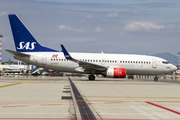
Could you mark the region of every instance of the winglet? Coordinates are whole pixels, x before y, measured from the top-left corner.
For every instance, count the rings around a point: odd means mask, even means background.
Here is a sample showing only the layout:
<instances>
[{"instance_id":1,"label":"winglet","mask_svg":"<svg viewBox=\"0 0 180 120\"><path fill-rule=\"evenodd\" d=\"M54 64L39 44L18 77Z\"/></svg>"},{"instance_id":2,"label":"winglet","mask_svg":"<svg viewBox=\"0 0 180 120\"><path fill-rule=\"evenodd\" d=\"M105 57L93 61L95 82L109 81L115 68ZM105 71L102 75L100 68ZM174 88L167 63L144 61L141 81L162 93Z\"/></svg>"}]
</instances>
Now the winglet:
<instances>
[{"instance_id":1,"label":"winglet","mask_svg":"<svg viewBox=\"0 0 180 120\"><path fill-rule=\"evenodd\" d=\"M73 58L71 56L62 44L61 43L62 52L63 52L66 59L71 59L72 61Z\"/></svg>"}]
</instances>

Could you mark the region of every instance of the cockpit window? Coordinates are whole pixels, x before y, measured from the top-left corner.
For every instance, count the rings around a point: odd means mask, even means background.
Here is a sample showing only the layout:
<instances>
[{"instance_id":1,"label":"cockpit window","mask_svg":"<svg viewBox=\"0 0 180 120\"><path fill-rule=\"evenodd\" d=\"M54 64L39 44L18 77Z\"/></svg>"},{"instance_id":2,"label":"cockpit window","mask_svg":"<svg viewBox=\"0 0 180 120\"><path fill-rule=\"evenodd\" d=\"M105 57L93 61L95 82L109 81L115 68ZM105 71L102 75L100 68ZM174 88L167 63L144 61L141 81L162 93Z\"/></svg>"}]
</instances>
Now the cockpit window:
<instances>
[{"instance_id":1,"label":"cockpit window","mask_svg":"<svg viewBox=\"0 0 180 120\"><path fill-rule=\"evenodd\" d=\"M169 62L167 61L162 61L163 64L169 64Z\"/></svg>"}]
</instances>

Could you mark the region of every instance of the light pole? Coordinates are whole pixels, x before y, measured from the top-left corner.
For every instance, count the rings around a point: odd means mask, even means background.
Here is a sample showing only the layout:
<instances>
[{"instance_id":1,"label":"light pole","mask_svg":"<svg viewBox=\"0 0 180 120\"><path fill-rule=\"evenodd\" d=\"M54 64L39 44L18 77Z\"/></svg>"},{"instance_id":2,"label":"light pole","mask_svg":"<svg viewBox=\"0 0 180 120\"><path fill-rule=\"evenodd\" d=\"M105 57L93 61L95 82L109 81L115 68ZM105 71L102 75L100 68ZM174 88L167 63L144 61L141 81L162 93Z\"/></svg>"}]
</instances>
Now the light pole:
<instances>
[{"instance_id":1,"label":"light pole","mask_svg":"<svg viewBox=\"0 0 180 120\"><path fill-rule=\"evenodd\" d=\"M3 35L0 35L0 39L3 38Z\"/></svg>"},{"instance_id":2,"label":"light pole","mask_svg":"<svg viewBox=\"0 0 180 120\"><path fill-rule=\"evenodd\" d=\"M178 56L179 54L178 59L178 70L180 67L180 52L178 52Z\"/></svg>"},{"instance_id":3,"label":"light pole","mask_svg":"<svg viewBox=\"0 0 180 120\"><path fill-rule=\"evenodd\" d=\"M2 62L2 43L1 39L3 38L3 35L0 35L0 65Z\"/></svg>"}]
</instances>

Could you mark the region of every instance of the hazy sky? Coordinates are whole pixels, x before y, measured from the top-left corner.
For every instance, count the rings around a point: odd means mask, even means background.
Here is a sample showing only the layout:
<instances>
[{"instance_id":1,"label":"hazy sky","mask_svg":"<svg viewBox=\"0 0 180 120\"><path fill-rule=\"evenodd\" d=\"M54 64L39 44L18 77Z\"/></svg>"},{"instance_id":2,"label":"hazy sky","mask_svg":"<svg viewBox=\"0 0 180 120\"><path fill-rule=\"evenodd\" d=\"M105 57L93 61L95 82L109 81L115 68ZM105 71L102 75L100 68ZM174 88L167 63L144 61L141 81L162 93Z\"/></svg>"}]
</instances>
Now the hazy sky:
<instances>
[{"instance_id":1,"label":"hazy sky","mask_svg":"<svg viewBox=\"0 0 180 120\"><path fill-rule=\"evenodd\" d=\"M4 36L2 40L2 49L8 49L15 50L14 43L7 15L10 14L17 14L17 15L37 40L43 45L61 51L60 44L64 44L68 51L73 52L100 52L102 51L110 53L127 53L150 54L169 52L175 55L180 51L180 0L97 0L27 0L0 0L0 33ZM9 60L8 59L13 56L4 51L3 50L3 61Z\"/></svg>"}]
</instances>

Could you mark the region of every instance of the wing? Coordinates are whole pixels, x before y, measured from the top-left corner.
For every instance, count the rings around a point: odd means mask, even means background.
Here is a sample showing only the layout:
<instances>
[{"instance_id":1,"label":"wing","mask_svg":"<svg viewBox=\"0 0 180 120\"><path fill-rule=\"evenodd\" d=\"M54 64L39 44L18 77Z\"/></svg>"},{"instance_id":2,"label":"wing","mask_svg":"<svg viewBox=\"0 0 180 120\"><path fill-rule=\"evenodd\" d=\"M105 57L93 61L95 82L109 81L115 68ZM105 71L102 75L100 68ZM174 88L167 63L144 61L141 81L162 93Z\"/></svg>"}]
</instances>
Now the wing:
<instances>
[{"instance_id":1,"label":"wing","mask_svg":"<svg viewBox=\"0 0 180 120\"><path fill-rule=\"evenodd\" d=\"M75 62L79 64L79 67L83 67L86 71L101 71L101 72L106 70L108 67L109 66L105 66L101 65L88 62L77 60L79 59L75 59L72 57L71 56L68 52L63 45L61 45L62 51L64 54L65 58L71 61Z\"/></svg>"},{"instance_id":2,"label":"wing","mask_svg":"<svg viewBox=\"0 0 180 120\"><path fill-rule=\"evenodd\" d=\"M30 55L23 53L18 52L6 49L4 50L16 56L27 57L31 56Z\"/></svg>"}]
</instances>

